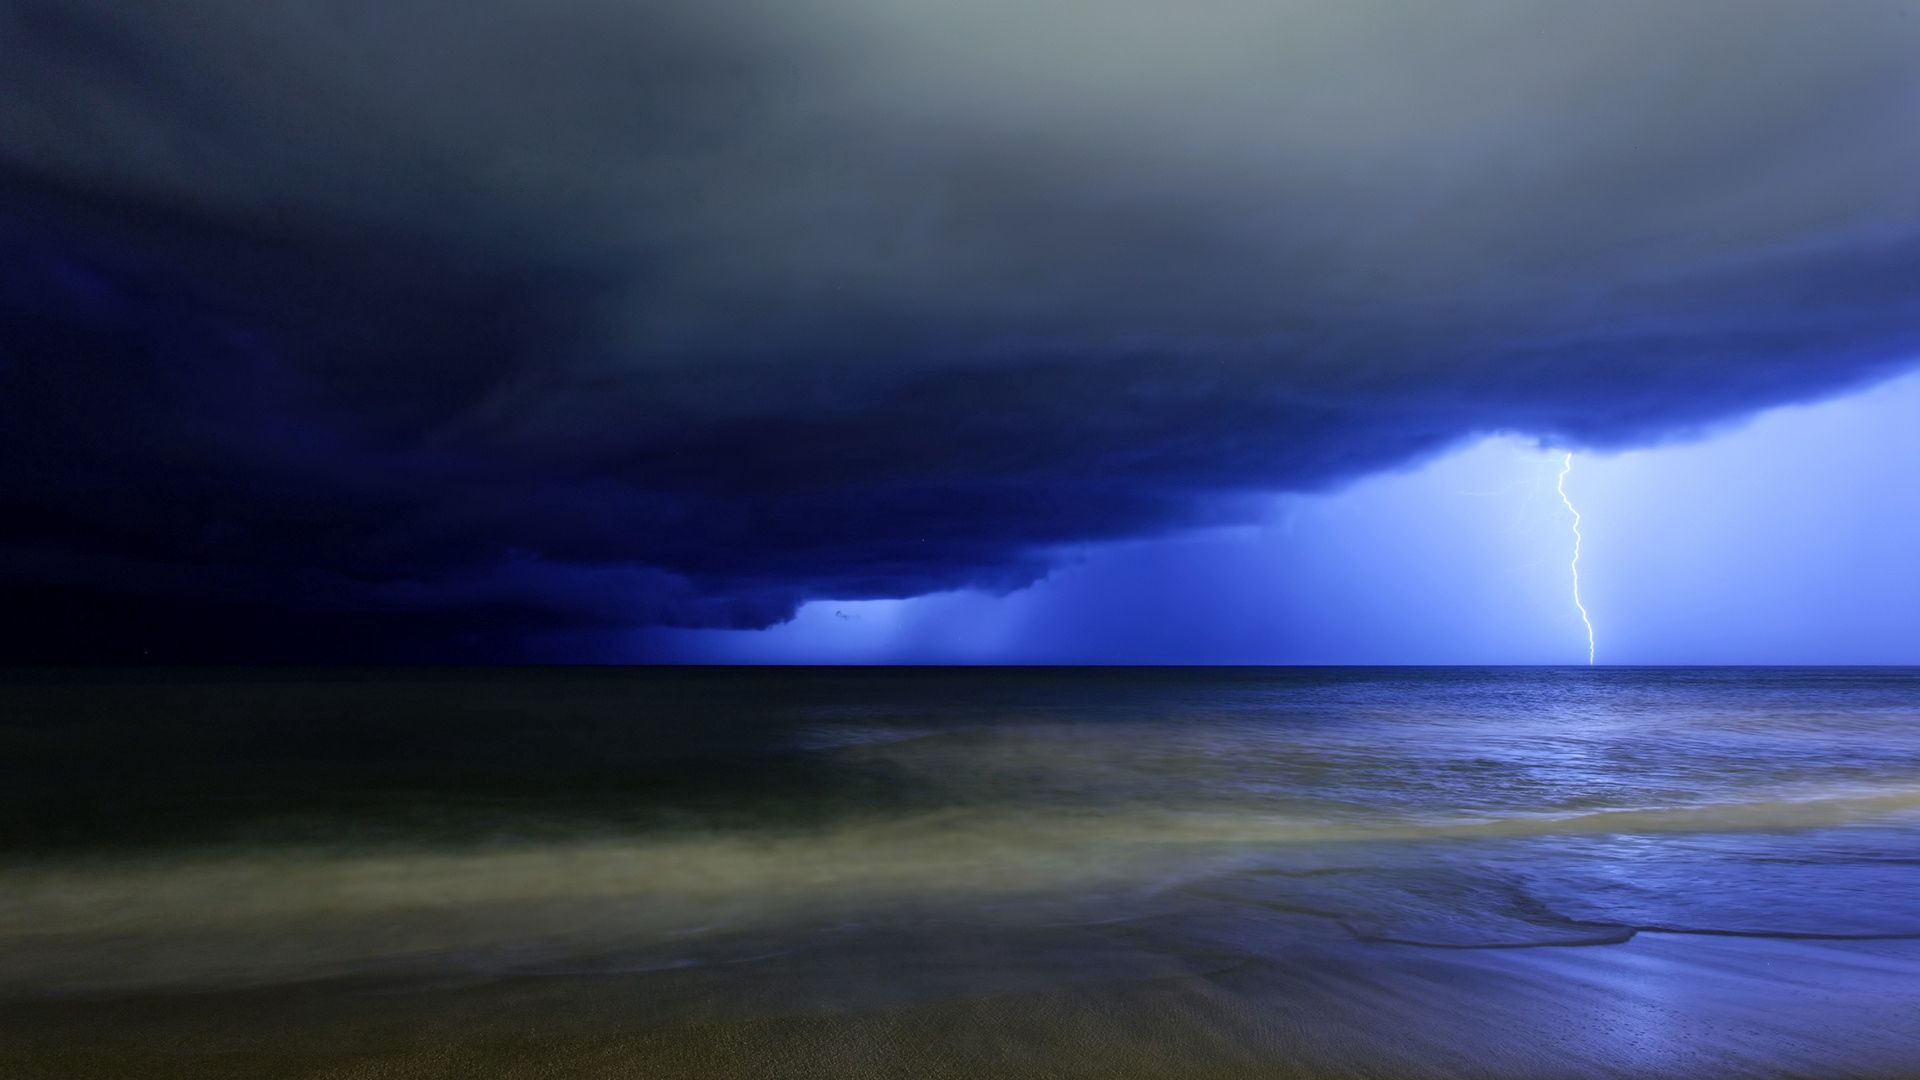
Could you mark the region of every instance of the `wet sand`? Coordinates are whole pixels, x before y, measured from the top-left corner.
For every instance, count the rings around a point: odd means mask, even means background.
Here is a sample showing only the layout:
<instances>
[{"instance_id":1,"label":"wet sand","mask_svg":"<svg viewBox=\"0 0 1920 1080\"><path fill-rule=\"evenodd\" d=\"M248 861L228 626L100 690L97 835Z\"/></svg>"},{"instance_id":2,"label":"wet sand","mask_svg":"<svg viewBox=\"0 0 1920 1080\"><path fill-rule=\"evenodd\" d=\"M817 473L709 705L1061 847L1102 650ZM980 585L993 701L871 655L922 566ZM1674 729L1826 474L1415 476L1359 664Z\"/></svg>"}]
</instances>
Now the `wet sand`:
<instances>
[{"instance_id":1,"label":"wet sand","mask_svg":"<svg viewBox=\"0 0 1920 1080\"><path fill-rule=\"evenodd\" d=\"M663 972L503 978L424 986L364 981L326 981L256 990L10 1003L0 1007L0 1074L14 1080L180 1080L691 1077L1907 1077L1920 1075L1920 941L1839 942L1642 934L1621 945L1449 950L1298 937L1271 949L1257 920L1219 912L1154 923L1081 928L1074 976L1063 980L1048 954L1013 935L940 935L913 948L823 950L741 964ZM998 957L992 989L981 990L981 958ZM1088 964L1087 947L1105 956L1107 971Z\"/></svg>"}]
</instances>

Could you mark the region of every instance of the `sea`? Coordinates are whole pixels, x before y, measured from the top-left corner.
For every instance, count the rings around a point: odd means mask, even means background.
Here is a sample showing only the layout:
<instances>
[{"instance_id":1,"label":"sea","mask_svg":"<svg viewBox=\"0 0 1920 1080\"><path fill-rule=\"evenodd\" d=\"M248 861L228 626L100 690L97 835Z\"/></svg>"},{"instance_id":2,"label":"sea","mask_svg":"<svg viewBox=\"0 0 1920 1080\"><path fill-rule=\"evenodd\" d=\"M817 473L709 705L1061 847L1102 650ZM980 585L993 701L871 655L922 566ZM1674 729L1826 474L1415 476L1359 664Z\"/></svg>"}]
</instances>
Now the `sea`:
<instances>
[{"instance_id":1,"label":"sea","mask_svg":"<svg viewBox=\"0 0 1920 1080\"><path fill-rule=\"evenodd\" d=\"M1920 668L590 668L0 672L0 1077L1335 1076L1920 1076Z\"/></svg>"}]
</instances>

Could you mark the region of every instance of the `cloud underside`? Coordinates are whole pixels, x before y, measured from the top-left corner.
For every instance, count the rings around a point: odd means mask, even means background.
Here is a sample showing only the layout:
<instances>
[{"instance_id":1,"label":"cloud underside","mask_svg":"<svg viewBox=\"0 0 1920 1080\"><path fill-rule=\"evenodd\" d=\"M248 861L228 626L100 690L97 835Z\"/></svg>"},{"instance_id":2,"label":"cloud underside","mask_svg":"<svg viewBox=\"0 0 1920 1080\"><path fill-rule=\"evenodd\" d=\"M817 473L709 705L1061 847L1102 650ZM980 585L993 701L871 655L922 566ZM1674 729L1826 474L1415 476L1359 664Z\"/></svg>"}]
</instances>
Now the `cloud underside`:
<instances>
[{"instance_id":1,"label":"cloud underside","mask_svg":"<svg viewBox=\"0 0 1920 1080\"><path fill-rule=\"evenodd\" d=\"M840 0L770 6L480 0L455 14L443 3L0 1L0 476L0 589L14 658L512 658L541 635L615 634L644 625L766 627L811 598L862 599L1031 584L1063 549L1243 518L1265 492L1319 490L1497 430L1573 447L1645 443L1890 375L1920 353L1920 21L1901 5L1767 3L1153 3L1052 0L956 5Z\"/></svg>"}]
</instances>

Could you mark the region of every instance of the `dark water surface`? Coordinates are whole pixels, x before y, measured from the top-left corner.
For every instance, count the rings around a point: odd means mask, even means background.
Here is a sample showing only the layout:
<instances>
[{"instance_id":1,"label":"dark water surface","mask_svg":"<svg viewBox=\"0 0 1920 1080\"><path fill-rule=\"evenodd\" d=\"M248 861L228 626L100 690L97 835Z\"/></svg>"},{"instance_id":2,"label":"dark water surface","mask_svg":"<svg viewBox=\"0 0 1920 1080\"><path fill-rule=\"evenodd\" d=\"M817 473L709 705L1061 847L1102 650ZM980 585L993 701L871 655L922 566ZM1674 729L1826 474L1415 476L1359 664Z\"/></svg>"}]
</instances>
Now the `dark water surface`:
<instances>
[{"instance_id":1,"label":"dark water surface","mask_svg":"<svg viewBox=\"0 0 1920 1080\"><path fill-rule=\"evenodd\" d=\"M8 673L0 683L0 1076L1346 1075L1920 1075L1920 669L598 669L312 673Z\"/></svg>"}]
</instances>

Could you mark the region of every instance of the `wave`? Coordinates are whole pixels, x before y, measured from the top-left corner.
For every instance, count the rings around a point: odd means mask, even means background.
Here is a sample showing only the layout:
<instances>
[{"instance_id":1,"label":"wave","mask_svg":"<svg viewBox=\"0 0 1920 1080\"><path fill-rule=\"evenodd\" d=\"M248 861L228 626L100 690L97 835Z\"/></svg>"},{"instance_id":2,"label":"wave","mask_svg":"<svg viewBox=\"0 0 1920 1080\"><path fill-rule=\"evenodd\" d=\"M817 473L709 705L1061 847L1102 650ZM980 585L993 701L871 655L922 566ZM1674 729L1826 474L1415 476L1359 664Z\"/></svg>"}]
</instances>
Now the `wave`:
<instances>
[{"instance_id":1,"label":"wave","mask_svg":"<svg viewBox=\"0 0 1920 1080\"><path fill-rule=\"evenodd\" d=\"M93 857L0 867L0 994L277 981L373 970L458 967L480 957L545 963L621 950L668 950L725 935L908 915L1027 921L1069 918L1253 869L1291 852L1364 853L1374 846L1608 834L1719 833L1817 828L1885 818L1920 808L1920 790L1902 789L1811 798L1471 820L1302 820L1247 813L1108 812L1014 813L978 807L851 823L812 830L604 837L541 845L369 850L259 848L167 856ZM1405 902L1406 887L1375 883L1321 905L1294 897L1297 913L1338 920L1359 941L1452 948L1611 943L1641 933L1748 934L1646 920L1612 923L1522 911L1484 885ZM1490 936L1459 915L1504 907L1520 912L1503 918L1526 933ZM1443 939L1404 931L1422 920L1466 929ZM1752 936L1859 937L1755 930ZM1335 880L1342 867L1303 870ZM1360 868L1388 882L1401 872ZM1390 914L1367 915L1367 902Z\"/></svg>"}]
</instances>

